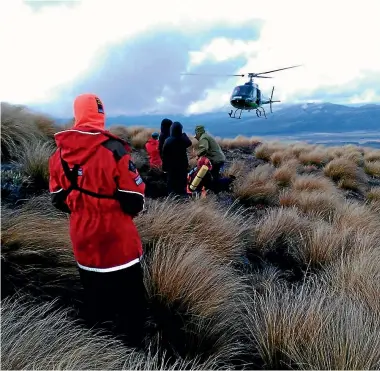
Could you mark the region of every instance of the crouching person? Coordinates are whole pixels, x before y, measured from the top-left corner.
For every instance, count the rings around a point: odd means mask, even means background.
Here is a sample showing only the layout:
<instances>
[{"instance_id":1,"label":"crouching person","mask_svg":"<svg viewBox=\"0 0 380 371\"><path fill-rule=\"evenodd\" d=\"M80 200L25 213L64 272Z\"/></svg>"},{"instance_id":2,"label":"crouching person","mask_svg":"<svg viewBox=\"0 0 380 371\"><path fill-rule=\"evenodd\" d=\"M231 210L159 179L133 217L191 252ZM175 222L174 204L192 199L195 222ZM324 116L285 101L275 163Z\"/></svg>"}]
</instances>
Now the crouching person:
<instances>
[{"instance_id":1,"label":"crouching person","mask_svg":"<svg viewBox=\"0 0 380 371\"><path fill-rule=\"evenodd\" d=\"M188 184L187 191L190 196L194 195L199 196L203 198L207 196L207 190L211 188L212 183L213 179L211 173L212 169L212 165L210 161L207 157L201 156L197 162L197 166L192 169L188 174ZM206 170L202 172L202 167Z\"/></svg>"},{"instance_id":2,"label":"crouching person","mask_svg":"<svg viewBox=\"0 0 380 371\"><path fill-rule=\"evenodd\" d=\"M57 208L70 214L70 236L75 257L84 289L86 310L90 324L115 320L130 343L137 346L141 344L144 333L143 329L147 306L142 268L140 262L143 252L141 240L133 219L143 210L145 185L130 157L129 148L125 142L104 129L105 119L103 104L97 96L90 94L85 94L77 97L74 102L75 123L73 128L55 134L55 140L58 148L49 160L50 180L49 186L53 205Z\"/></svg>"}]
</instances>

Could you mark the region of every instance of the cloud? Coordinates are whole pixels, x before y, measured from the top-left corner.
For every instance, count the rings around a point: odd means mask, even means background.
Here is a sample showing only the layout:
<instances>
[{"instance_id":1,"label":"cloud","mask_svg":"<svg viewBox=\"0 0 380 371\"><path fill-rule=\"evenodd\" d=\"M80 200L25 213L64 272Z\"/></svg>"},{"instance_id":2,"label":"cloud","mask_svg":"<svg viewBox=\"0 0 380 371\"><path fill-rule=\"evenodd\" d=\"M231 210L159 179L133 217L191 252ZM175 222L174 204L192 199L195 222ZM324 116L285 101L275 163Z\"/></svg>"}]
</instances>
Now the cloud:
<instances>
[{"instance_id":1,"label":"cloud","mask_svg":"<svg viewBox=\"0 0 380 371\"><path fill-rule=\"evenodd\" d=\"M124 0L95 0L44 2L13 0L2 5L0 25L2 48L7 58L1 58L1 99L18 103L32 104L57 112L71 112L72 100L75 94L84 90L94 91L103 97L106 106L114 113L128 112L168 111L199 112L213 110L228 105L228 98L234 86L246 82L245 78L209 77L179 77L180 73L186 71L223 74L257 72L303 63L301 68L273 73L274 79L256 79L266 96L270 93L272 85L276 85L275 98L287 103L319 99L342 103L358 100L379 101L378 85L372 77L380 73L380 54L377 47L380 27L377 17L380 12L380 1L368 0L360 4L341 0L329 1L325 0L315 1L294 0L265 2L252 0L242 0L235 6L229 2L197 0L168 0L133 3L133 7Z\"/></svg>"},{"instance_id":2,"label":"cloud","mask_svg":"<svg viewBox=\"0 0 380 371\"><path fill-rule=\"evenodd\" d=\"M100 96L103 101L107 111L114 115L119 114L136 114L144 112L177 113L184 113L190 104L205 98L207 89L214 88L221 82L225 82L228 74L234 73L242 65L247 62L244 56L244 49L225 58L221 61L211 55L206 56L201 63L191 63L191 52L211 42L222 35L233 34L259 38L259 32L258 27L248 29L241 25L212 29L207 31L186 33L171 27L157 27L151 31L140 34L123 42L105 47L95 55L93 65L73 83L61 86L56 94L60 101L51 103L50 110L57 114L71 114L72 102L76 95L86 92L94 92ZM180 76L185 72L198 73L213 73L221 76ZM42 102L41 107L46 104ZM239 40L244 43L244 39Z\"/></svg>"}]
</instances>

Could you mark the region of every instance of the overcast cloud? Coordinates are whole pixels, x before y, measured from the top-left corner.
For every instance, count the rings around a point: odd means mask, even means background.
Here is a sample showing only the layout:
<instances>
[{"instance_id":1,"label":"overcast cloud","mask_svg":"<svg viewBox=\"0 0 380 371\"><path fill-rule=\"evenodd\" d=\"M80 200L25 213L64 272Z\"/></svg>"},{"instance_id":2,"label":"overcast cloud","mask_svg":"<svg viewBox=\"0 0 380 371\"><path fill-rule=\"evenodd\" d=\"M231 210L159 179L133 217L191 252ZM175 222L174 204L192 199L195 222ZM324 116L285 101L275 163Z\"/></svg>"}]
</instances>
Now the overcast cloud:
<instances>
[{"instance_id":1,"label":"overcast cloud","mask_svg":"<svg viewBox=\"0 0 380 371\"><path fill-rule=\"evenodd\" d=\"M228 98L234 86L246 82L244 78L180 76L181 72L226 74L256 72L297 64L304 64L299 68L272 74L275 78L257 80L267 96L273 83L276 87L275 98L287 103L323 100L342 104L352 102L380 102L380 50L377 46L380 27L377 17L380 12L380 0L366 0L359 6L355 3L337 0L331 1L278 0L265 3L253 0L242 0L237 4L200 0L179 1L169 0L134 3L133 8L125 0L35 1L10 0L2 5L0 29L3 55L1 59L1 101L32 105L54 114L71 115L73 100L78 93L91 92L98 94L104 102L108 114L173 113L203 112L220 109L228 104Z\"/></svg>"}]
</instances>

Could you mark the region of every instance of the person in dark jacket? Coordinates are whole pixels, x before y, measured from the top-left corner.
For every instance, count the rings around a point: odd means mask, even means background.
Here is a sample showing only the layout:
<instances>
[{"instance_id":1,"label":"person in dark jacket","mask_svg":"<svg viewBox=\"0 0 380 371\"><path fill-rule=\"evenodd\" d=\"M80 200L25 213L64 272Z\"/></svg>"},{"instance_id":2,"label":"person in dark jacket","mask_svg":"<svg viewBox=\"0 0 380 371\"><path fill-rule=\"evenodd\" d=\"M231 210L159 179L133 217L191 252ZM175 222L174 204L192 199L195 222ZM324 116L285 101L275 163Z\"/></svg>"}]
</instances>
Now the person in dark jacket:
<instances>
[{"instance_id":1,"label":"person in dark jacket","mask_svg":"<svg viewBox=\"0 0 380 371\"><path fill-rule=\"evenodd\" d=\"M166 118L162 120L161 125L161 132L159 136L159 152L161 159L163 158L162 151L165 140L170 136L170 129L172 124L172 120Z\"/></svg>"},{"instance_id":2,"label":"person in dark jacket","mask_svg":"<svg viewBox=\"0 0 380 371\"><path fill-rule=\"evenodd\" d=\"M170 129L170 137L167 138L163 146L163 170L168 174L167 178L168 192L178 195L187 196L187 173L189 165L187 154L187 149L193 144L186 134L182 132L183 126L178 122L174 122Z\"/></svg>"},{"instance_id":3,"label":"person in dark jacket","mask_svg":"<svg viewBox=\"0 0 380 371\"><path fill-rule=\"evenodd\" d=\"M84 290L85 306L87 310L87 318L91 325L110 321L118 323L123 334L131 335L138 346L142 342L147 303L141 263L143 249L139 234L133 220L144 208L145 196L145 185L131 158L130 149L125 141L105 130L105 115L103 104L97 96L92 94L84 94L77 97L74 102L74 110L75 120L74 127L55 134L57 149L49 160L49 187L52 204L58 209L70 215L70 236L74 255Z\"/></svg>"}]
</instances>

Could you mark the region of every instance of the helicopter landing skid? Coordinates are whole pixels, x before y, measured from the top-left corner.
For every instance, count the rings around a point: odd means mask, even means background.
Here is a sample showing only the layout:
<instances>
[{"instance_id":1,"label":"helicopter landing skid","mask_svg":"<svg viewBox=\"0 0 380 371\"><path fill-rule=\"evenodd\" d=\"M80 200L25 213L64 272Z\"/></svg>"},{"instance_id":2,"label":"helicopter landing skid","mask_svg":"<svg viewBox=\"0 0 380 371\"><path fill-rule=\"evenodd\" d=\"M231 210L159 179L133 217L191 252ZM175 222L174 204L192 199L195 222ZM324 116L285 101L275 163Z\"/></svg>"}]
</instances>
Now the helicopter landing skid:
<instances>
[{"instance_id":1,"label":"helicopter landing skid","mask_svg":"<svg viewBox=\"0 0 380 371\"><path fill-rule=\"evenodd\" d=\"M232 110L228 113L231 118L240 119L241 119L242 109L237 109L236 109L233 116L232 117L233 110ZM240 114L239 117L236 117L236 112L238 111L240 110Z\"/></svg>"},{"instance_id":2,"label":"helicopter landing skid","mask_svg":"<svg viewBox=\"0 0 380 371\"><path fill-rule=\"evenodd\" d=\"M256 109L256 113L257 117L261 117L262 115L263 114L266 120L267 118L266 113L263 107L259 107Z\"/></svg>"}]
</instances>

